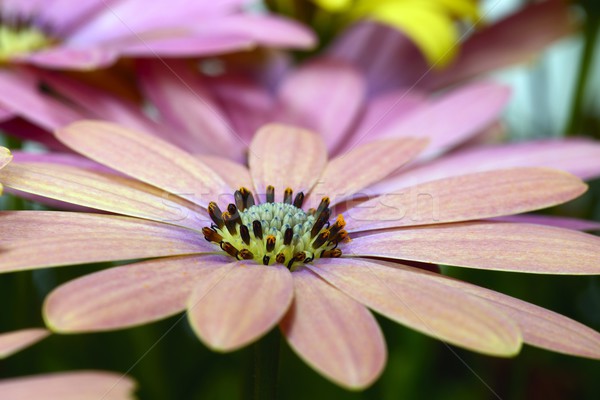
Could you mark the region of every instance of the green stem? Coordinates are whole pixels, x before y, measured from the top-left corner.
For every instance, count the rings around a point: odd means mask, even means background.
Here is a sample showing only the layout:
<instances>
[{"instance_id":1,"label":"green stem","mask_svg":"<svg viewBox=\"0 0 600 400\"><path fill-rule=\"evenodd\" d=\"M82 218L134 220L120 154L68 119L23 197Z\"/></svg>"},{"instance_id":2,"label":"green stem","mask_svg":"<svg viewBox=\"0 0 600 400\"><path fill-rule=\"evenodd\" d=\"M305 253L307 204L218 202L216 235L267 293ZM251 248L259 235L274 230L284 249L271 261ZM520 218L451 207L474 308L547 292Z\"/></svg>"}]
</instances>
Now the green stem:
<instances>
[{"instance_id":1,"label":"green stem","mask_svg":"<svg viewBox=\"0 0 600 400\"><path fill-rule=\"evenodd\" d=\"M279 330L275 329L253 345L254 358L252 381L252 398L255 400L273 400L277 398L277 389L279 362L280 338Z\"/></svg>"},{"instance_id":2,"label":"green stem","mask_svg":"<svg viewBox=\"0 0 600 400\"><path fill-rule=\"evenodd\" d=\"M582 126L583 109L588 79L590 75L590 71L594 58L594 52L598 35L598 29L600 26L600 17L596 15L588 15L584 28L584 48L581 57L574 97L570 114L569 120L566 126L565 135L568 136L579 134Z\"/></svg>"}]
</instances>

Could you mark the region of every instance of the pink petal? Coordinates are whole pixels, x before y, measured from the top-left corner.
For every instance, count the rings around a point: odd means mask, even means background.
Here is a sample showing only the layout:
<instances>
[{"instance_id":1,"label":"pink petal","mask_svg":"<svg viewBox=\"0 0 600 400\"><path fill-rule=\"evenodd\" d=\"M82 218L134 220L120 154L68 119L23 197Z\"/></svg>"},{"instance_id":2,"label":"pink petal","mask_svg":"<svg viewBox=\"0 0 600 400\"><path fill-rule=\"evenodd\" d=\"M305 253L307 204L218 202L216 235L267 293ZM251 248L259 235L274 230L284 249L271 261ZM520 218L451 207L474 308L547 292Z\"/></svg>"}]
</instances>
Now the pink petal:
<instances>
[{"instance_id":1,"label":"pink petal","mask_svg":"<svg viewBox=\"0 0 600 400\"><path fill-rule=\"evenodd\" d=\"M380 193L385 193L409 186L433 180L470 173L497 169L517 167L540 166L564 170L584 179L600 176L600 143L585 139L563 139L561 140L543 140L539 141L473 148L454 153L405 171L401 174L388 179L372 187L373 191Z\"/></svg>"},{"instance_id":2,"label":"pink petal","mask_svg":"<svg viewBox=\"0 0 600 400\"><path fill-rule=\"evenodd\" d=\"M96 209L184 226L199 230L204 226L207 219L205 212L192 204L175 196L140 182L118 175L107 174L59 164L25 163L21 164L14 162L0 171L0 181L10 188L29 193Z\"/></svg>"},{"instance_id":3,"label":"pink petal","mask_svg":"<svg viewBox=\"0 0 600 400\"><path fill-rule=\"evenodd\" d=\"M301 268L293 273L295 291L292 306L281 324L282 331L290 345L301 358L313 368L337 384L350 389L364 389L376 380L384 368L386 360L386 348L383 336L375 319L365 307L325 282L309 270Z\"/></svg>"},{"instance_id":4,"label":"pink petal","mask_svg":"<svg viewBox=\"0 0 600 400\"><path fill-rule=\"evenodd\" d=\"M206 241L200 233L169 225L137 219L96 214L74 213L50 211L7 211L0 213L0 232L2 252L0 252L0 272L5 272L55 266L134 259L213 252L216 248Z\"/></svg>"},{"instance_id":5,"label":"pink petal","mask_svg":"<svg viewBox=\"0 0 600 400\"><path fill-rule=\"evenodd\" d=\"M366 142L377 138L379 133L385 132L411 113L426 104L424 95L413 91L409 91L405 89L401 89L382 94L370 100L364 105L362 113L358 121L355 122L352 135L342 143L343 150L354 148L360 142ZM336 154L343 154L343 151L337 151Z\"/></svg>"},{"instance_id":6,"label":"pink petal","mask_svg":"<svg viewBox=\"0 0 600 400\"><path fill-rule=\"evenodd\" d=\"M132 400L136 384L131 378L121 374L98 371L78 371L72 372L56 373L0 380L0 395L3 399L20 400L40 399L47 400Z\"/></svg>"},{"instance_id":7,"label":"pink petal","mask_svg":"<svg viewBox=\"0 0 600 400\"><path fill-rule=\"evenodd\" d=\"M162 319L185 310L187 301L195 285L201 280L210 279L211 274L217 273L219 267L228 262L228 258L221 256L183 256L155 260L113 268L86 275L62 285L52 291L46 298L44 305L44 316L47 326L55 332L68 333L102 331L124 328L143 324Z\"/></svg>"},{"instance_id":8,"label":"pink petal","mask_svg":"<svg viewBox=\"0 0 600 400\"><path fill-rule=\"evenodd\" d=\"M531 224L522 224L474 222L470 223L458 223L418 228L393 230L357 238L343 247L343 252L348 255L380 257L492 270L554 274L600 274L600 237L576 231Z\"/></svg>"},{"instance_id":9,"label":"pink petal","mask_svg":"<svg viewBox=\"0 0 600 400\"><path fill-rule=\"evenodd\" d=\"M278 94L282 109L283 117L282 121L310 129L322 135L327 147L331 151L338 147L345 136L361 108L365 93L365 85L360 74L351 66L340 61L321 59L305 65L286 76L279 89Z\"/></svg>"},{"instance_id":10,"label":"pink petal","mask_svg":"<svg viewBox=\"0 0 600 400\"><path fill-rule=\"evenodd\" d=\"M243 165L224 158L215 156L202 155L196 157L205 164L209 166L214 170L219 172L219 174L230 187L237 189L243 187L250 189L252 189L253 185L249 170Z\"/></svg>"},{"instance_id":11,"label":"pink petal","mask_svg":"<svg viewBox=\"0 0 600 400\"><path fill-rule=\"evenodd\" d=\"M257 194L262 195L266 192L267 185L275 186L276 200L282 197L284 189L289 187L295 192L301 192L308 193L319 177L325 166L327 156L325 146L320 137L309 131L299 128L277 124L271 124L265 126L258 131L250 146L249 153L249 163L251 175L253 179Z\"/></svg>"},{"instance_id":12,"label":"pink petal","mask_svg":"<svg viewBox=\"0 0 600 400\"><path fill-rule=\"evenodd\" d=\"M253 80L241 75L226 74L223 76L218 76L205 82L210 86L211 93L214 95L230 123L233 130L245 141L249 142L259 128L273 119L272 115L275 110L275 101L274 97L266 87L260 82ZM261 65L261 72L265 68Z\"/></svg>"},{"instance_id":13,"label":"pink petal","mask_svg":"<svg viewBox=\"0 0 600 400\"><path fill-rule=\"evenodd\" d=\"M18 57L17 61L29 63L43 68L69 70L90 70L107 67L114 63L118 57L118 53L112 49L107 48L95 47L78 48L62 45L57 47L28 54L22 57Z\"/></svg>"},{"instance_id":14,"label":"pink petal","mask_svg":"<svg viewBox=\"0 0 600 400\"><path fill-rule=\"evenodd\" d=\"M424 137L430 139L430 145L424 155L435 155L461 143L469 139L492 124L499 117L502 110L508 101L510 93L507 87L496 84L480 82L468 85L444 94L423 107L417 109L400 120L395 124L389 126L384 130L377 133L378 137Z\"/></svg>"},{"instance_id":15,"label":"pink petal","mask_svg":"<svg viewBox=\"0 0 600 400\"><path fill-rule=\"evenodd\" d=\"M5 358L47 337L51 333L45 329L39 328L31 328L12 332L0 334L0 359Z\"/></svg>"},{"instance_id":16,"label":"pink petal","mask_svg":"<svg viewBox=\"0 0 600 400\"><path fill-rule=\"evenodd\" d=\"M217 195L232 191L214 171L191 155L174 146L155 137L121 127L111 123L95 121L80 121L58 130L56 134L59 139L72 148L92 159L142 181L166 190L174 194L188 199L200 205L206 205Z\"/></svg>"},{"instance_id":17,"label":"pink petal","mask_svg":"<svg viewBox=\"0 0 600 400\"><path fill-rule=\"evenodd\" d=\"M145 61L137 64L142 88L167 123L172 126L171 141L190 152L216 154L236 159L241 159L241 153L247 146L236 134L231 127L227 118L214 99L207 86L200 78L199 74L191 69L187 63L180 61L172 61L168 63L157 61Z\"/></svg>"},{"instance_id":18,"label":"pink petal","mask_svg":"<svg viewBox=\"0 0 600 400\"><path fill-rule=\"evenodd\" d=\"M517 215L492 218L492 221L535 224L552 226L571 230L590 231L595 231L600 230L600 222L573 218L545 215L529 214L525 214L521 215Z\"/></svg>"},{"instance_id":19,"label":"pink petal","mask_svg":"<svg viewBox=\"0 0 600 400\"><path fill-rule=\"evenodd\" d=\"M307 207L316 207L323 196L330 196L332 205L349 198L371 184L382 179L408 162L419 154L426 147L427 139L402 138L400 139L387 139L375 141L355 148L329 161L318 182L311 192Z\"/></svg>"},{"instance_id":20,"label":"pink petal","mask_svg":"<svg viewBox=\"0 0 600 400\"><path fill-rule=\"evenodd\" d=\"M432 71L426 76L421 85L429 89L444 86L494 70L521 62L526 62L533 58L550 44L558 39L566 36L574 30L573 20L567 3L560 0L551 0L527 4L518 12L488 26L475 33L462 44L459 56L448 68L438 71Z\"/></svg>"},{"instance_id":21,"label":"pink petal","mask_svg":"<svg viewBox=\"0 0 600 400\"><path fill-rule=\"evenodd\" d=\"M33 74L22 70L17 73L10 70L2 69L0 72L0 91L3 95L0 98L1 104L21 116L47 130L51 131L77 120L85 117L73 108L69 107L55 99L44 95L38 90L37 86L39 79Z\"/></svg>"},{"instance_id":22,"label":"pink petal","mask_svg":"<svg viewBox=\"0 0 600 400\"><path fill-rule=\"evenodd\" d=\"M87 118L96 118L118 123L129 128L151 133L157 136L165 135L167 128L156 123L144 114L140 105L127 101L108 92L90 85L87 85L75 79L72 79L65 75L46 72L42 75L45 83L51 86L52 90L57 92L88 112Z\"/></svg>"},{"instance_id":23,"label":"pink petal","mask_svg":"<svg viewBox=\"0 0 600 400\"><path fill-rule=\"evenodd\" d=\"M270 330L281 318L288 308L292 300L293 290L292 277L288 269L281 265L264 266L253 262L239 262L233 263L220 274L213 274L209 279L198 281L188 302L188 315L191 326L201 340L210 348L220 351L232 351L256 340Z\"/></svg>"},{"instance_id":24,"label":"pink petal","mask_svg":"<svg viewBox=\"0 0 600 400\"><path fill-rule=\"evenodd\" d=\"M519 352L521 345L521 334L516 324L505 314L496 310L486 302L454 288L439 283L428 274L419 274L393 267L394 264L380 264L374 261L344 258L346 259L323 259L314 265L307 266L313 271L333 285L356 300L393 320L437 339L485 354L501 356L510 356Z\"/></svg>"},{"instance_id":25,"label":"pink petal","mask_svg":"<svg viewBox=\"0 0 600 400\"><path fill-rule=\"evenodd\" d=\"M0 106L0 123L3 123L15 117L16 116L15 113L11 110Z\"/></svg>"},{"instance_id":26,"label":"pink petal","mask_svg":"<svg viewBox=\"0 0 600 400\"><path fill-rule=\"evenodd\" d=\"M400 192L389 193L360 204L346 212L347 220L352 221L349 231L359 231L395 227L424 225L481 219L526 212L561 204L577 197L587 190L587 186L579 178L561 171L539 168L517 168L477 173L442 179L417 185Z\"/></svg>"},{"instance_id":27,"label":"pink petal","mask_svg":"<svg viewBox=\"0 0 600 400\"><path fill-rule=\"evenodd\" d=\"M432 278L441 281L445 284L488 301L490 305L507 315L518 324L523 336L524 343L565 354L600 359L600 334L592 329L564 316L551 311L497 292L466 283L436 275ZM424 273L415 269L415 273Z\"/></svg>"},{"instance_id":28,"label":"pink petal","mask_svg":"<svg viewBox=\"0 0 600 400\"><path fill-rule=\"evenodd\" d=\"M428 66L420 51L408 37L398 30L389 26L369 21L362 21L353 25L337 37L333 44L326 52L333 57L347 61L358 67L367 79L370 95L377 94L393 89L414 87L422 78Z\"/></svg>"},{"instance_id":29,"label":"pink petal","mask_svg":"<svg viewBox=\"0 0 600 400\"><path fill-rule=\"evenodd\" d=\"M58 152L42 153L36 153L25 151L15 151L13 154L15 163L22 164L33 164L37 163L44 164L55 164L69 166L83 169L87 169L98 172L102 172L114 174L117 173L113 170L82 156L72 153L62 153Z\"/></svg>"}]
</instances>

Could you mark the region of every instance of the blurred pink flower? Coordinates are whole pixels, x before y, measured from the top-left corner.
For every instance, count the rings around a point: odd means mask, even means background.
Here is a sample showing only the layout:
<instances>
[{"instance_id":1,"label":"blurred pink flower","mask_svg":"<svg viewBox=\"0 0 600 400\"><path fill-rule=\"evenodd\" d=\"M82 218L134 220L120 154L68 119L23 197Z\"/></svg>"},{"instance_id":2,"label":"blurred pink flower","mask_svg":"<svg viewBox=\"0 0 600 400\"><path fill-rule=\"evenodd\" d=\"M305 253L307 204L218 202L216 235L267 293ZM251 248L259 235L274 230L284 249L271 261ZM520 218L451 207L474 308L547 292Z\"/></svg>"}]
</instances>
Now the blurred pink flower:
<instances>
[{"instance_id":1,"label":"blurred pink flower","mask_svg":"<svg viewBox=\"0 0 600 400\"><path fill-rule=\"evenodd\" d=\"M542 166L565 170L585 179L600 177L600 143L587 139L557 139L537 140L526 143L484 144L481 139L497 125L510 94L507 88L499 84L480 82L467 84L434 96L417 91L396 90L367 97L365 76L346 63L329 59L317 59L287 72L274 90L247 76L237 74L214 77L202 76L184 63L143 62L139 64L140 83L155 111L151 118L138 106L64 76L47 72L42 75L44 82L67 101L63 101L40 92L35 85L36 75L24 72L7 76L0 73L0 103L13 108L23 117L48 131L53 131L77 120L89 118L110 120L131 128L151 133L205 159L217 154L246 164L248 146L256 130L265 123L277 121L308 128L322 135L331 156L339 155L359 144L383 138L419 137L428 138L430 144L426 151L404 168L395 172L367 190L377 194L383 186L390 190L427 180L498 168ZM103 169L98 164L77 155L47 132L21 119L16 119L0 125L5 130L21 137L41 142L55 152L47 154L14 153L17 160L74 165L89 169ZM599 224L571 221L570 227L593 229ZM567 224L568 220L538 219L540 223Z\"/></svg>"},{"instance_id":2,"label":"blurred pink flower","mask_svg":"<svg viewBox=\"0 0 600 400\"><path fill-rule=\"evenodd\" d=\"M70 0L4 0L0 6L0 26L3 30L3 45L0 49L0 61L32 64L47 68L76 69L90 69L104 67L111 64L120 56L147 57L181 57L213 55L236 50L248 49L260 44L273 46L308 47L313 45L315 39L310 31L294 22L277 17L242 11L252 1L244 0L211 1L207 0L155 0L151 2L140 0L89 0L76 6Z\"/></svg>"},{"instance_id":3,"label":"blurred pink flower","mask_svg":"<svg viewBox=\"0 0 600 400\"><path fill-rule=\"evenodd\" d=\"M32 399L47 400L95 400L99 399L114 400L128 400L133 399L133 392L135 388L135 382L129 378L119 374L100 371L73 371L15 378L0 380L0 398L10 400L28 400ZM41 340L50 334L47 330L39 328L33 328L0 334L0 359L7 357L12 354Z\"/></svg>"},{"instance_id":4,"label":"blurred pink flower","mask_svg":"<svg viewBox=\"0 0 600 400\"><path fill-rule=\"evenodd\" d=\"M359 389L373 383L385 366L386 350L381 331L367 307L406 326L449 343L488 355L511 356L518 352L522 342L559 352L600 359L600 334L568 318L517 299L405 264L445 264L480 269L553 274L599 274L600 238L567 229L530 224L487 222L482 219L525 212L564 203L587 190L579 179L567 173L541 168L499 169L430 181L359 202L349 201L367 187L379 181L423 152L427 140L407 137L376 140L328 160L326 146L320 137L303 129L274 124L265 126L253 137L249 149L249 168L220 157L198 158L158 138L104 122L81 121L57 131L57 137L68 147L120 173L101 172L72 166L13 161L0 172L0 181L11 188L116 214L34 211L12 211L0 213L0 233L5 251L0 254L1 272L104 261L151 259L90 274L56 288L45 301L44 314L48 327L59 333L109 330L147 323L184 311L197 336L212 349L228 352L254 341L278 324L293 349L312 367L341 386Z\"/></svg>"}]
</instances>

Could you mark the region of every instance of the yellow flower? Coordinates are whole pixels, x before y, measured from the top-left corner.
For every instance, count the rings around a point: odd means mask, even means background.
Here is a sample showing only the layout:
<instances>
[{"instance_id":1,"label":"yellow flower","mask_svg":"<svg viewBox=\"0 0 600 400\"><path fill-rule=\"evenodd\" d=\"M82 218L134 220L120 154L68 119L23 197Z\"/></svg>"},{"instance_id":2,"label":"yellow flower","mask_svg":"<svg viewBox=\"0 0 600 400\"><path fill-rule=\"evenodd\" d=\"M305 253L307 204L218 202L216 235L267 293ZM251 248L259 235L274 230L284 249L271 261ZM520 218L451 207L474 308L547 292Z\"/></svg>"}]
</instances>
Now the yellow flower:
<instances>
[{"instance_id":1,"label":"yellow flower","mask_svg":"<svg viewBox=\"0 0 600 400\"><path fill-rule=\"evenodd\" d=\"M329 12L342 13L349 22L361 19L371 19L391 26L402 31L413 40L423 53L429 63L435 66L442 66L451 61L456 52L460 37L460 32L456 22L466 20L475 23L479 20L478 0L314 0L320 7Z\"/></svg>"}]
</instances>

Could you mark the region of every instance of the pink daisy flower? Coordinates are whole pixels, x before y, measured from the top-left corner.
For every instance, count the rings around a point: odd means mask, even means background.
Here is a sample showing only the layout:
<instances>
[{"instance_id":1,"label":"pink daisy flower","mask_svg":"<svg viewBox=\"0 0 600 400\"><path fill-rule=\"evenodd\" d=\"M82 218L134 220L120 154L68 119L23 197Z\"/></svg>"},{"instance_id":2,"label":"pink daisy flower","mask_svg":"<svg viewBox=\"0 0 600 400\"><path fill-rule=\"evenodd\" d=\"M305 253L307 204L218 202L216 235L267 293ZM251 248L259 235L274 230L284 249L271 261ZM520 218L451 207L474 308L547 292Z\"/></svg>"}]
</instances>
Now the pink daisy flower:
<instances>
[{"instance_id":1,"label":"pink daisy flower","mask_svg":"<svg viewBox=\"0 0 600 400\"><path fill-rule=\"evenodd\" d=\"M133 393L136 385L134 381L127 377L119 374L100 371L73 371L15 378L0 380L0 395L1 399L20 400L38 399L47 400L95 400L99 399L114 400L130 400L134 398ZM0 334L0 359L7 357L24 348L36 343L49 335L47 329L33 328Z\"/></svg>"},{"instance_id":2,"label":"pink daisy flower","mask_svg":"<svg viewBox=\"0 0 600 400\"><path fill-rule=\"evenodd\" d=\"M599 237L565 229L531 224L490 222L483 219L535 210L559 204L579 196L587 188L579 179L567 173L541 168L513 168L474 173L431 181L363 201L346 201L418 156L427 146L426 140L413 138L383 139L359 146L328 161L326 145L319 136L303 129L274 124L263 127L253 138L249 148L249 168L214 156L207 163L158 138L104 122L81 121L58 131L56 136L66 145L121 175L62 165L13 162L0 171L0 181L10 188L102 210L119 215L69 212L8 211L0 214L0 233L4 250L0 255L1 272L103 261L149 259L87 275L56 288L44 302L44 315L49 328L62 333L111 330L147 323L187 310L188 319L197 336L211 349L228 352L253 342L277 325L293 349L313 368L343 387L364 388L379 376L387 360L384 339L370 309L406 326L452 344L488 355L515 356L523 343L577 356L600 358L600 334L568 318L508 296L409 265L439 264L491 270L560 274L599 274Z\"/></svg>"}]
</instances>

